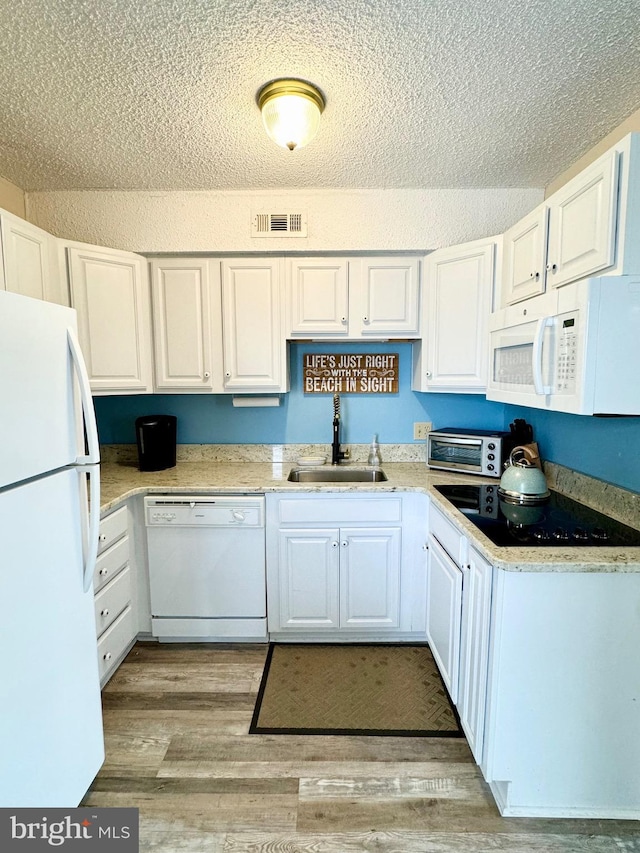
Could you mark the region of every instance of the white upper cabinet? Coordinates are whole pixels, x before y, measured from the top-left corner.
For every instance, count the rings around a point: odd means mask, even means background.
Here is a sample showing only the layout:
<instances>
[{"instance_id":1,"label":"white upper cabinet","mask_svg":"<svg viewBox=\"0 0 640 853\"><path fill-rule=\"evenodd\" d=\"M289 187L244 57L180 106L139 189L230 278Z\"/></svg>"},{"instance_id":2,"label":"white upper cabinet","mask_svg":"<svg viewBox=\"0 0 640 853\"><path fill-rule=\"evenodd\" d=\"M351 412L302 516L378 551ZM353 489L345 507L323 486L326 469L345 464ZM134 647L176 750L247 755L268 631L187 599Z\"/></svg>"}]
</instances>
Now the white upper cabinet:
<instances>
[{"instance_id":1,"label":"white upper cabinet","mask_svg":"<svg viewBox=\"0 0 640 853\"><path fill-rule=\"evenodd\" d=\"M640 226L640 134L632 132L549 197L545 202L507 231L504 236L504 268L500 291L493 302L495 311L557 287L595 275L616 276L640 273L640 241L637 236Z\"/></svg>"},{"instance_id":2,"label":"white upper cabinet","mask_svg":"<svg viewBox=\"0 0 640 853\"><path fill-rule=\"evenodd\" d=\"M550 213L549 236L546 271L548 284L558 286L588 276L612 266L615 260L616 217L618 205L618 173L619 155L616 150L611 150L569 182L549 198Z\"/></svg>"},{"instance_id":3,"label":"white upper cabinet","mask_svg":"<svg viewBox=\"0 0 640 853\"><path fill-rule=\"evenodd\" d=\"M348 263L346 259L323 258L296 258L287 260L287 307L288 311L287 328L291 337L305 337L323 335L334 337L346 337L349 331L348 318Z\"/></svg>"},{"instance_id":4,"label":"white upper cabinet","mask_svg":"<svg viewBox=\"0 0 640 853\"><path fill-rule=\"evenodd\" d=\"M413 390L421 391L485 393L487 380L487 339L491 297L501 238L491 238L436 251L427 257L423 288L423 331L422 340L413 346Z\"/></svg>"},{"instance_id":5,"label":"white upper cabinet","mask_svg":"<svg viewBox=\"0 0 640 853\"><path fill-rule=\"evenodd\" d=\"M79 244L71 244L67 247L69 276L72 304L77 309L79 338L89 373L92 390L95 394L111 393L128 394L150 393L152 388L151 325L147 262L143 257L132 253Z\"/></svg>"},{"instance_id":6,"label":"white upper cabinet","mask_svg":"<svg viewBox=\"0 0 640 853\"><path fill-rule=\"evenodd\" d=\"M283 258L239 258L222 261L222 296L224 363L224 391L238 393L283 392L288 390L287 352L282 315Z\"/></svg>"},{"instance_id":7,"label":"white upper cabinet","mask_svg":"<svg viewBox=\"0 0 640 853\"><path fill-rule=\"evenodd\" d=\"M549 210L547 204L542 204L505 233L503 249L502 290L501 304L494 307L503 307L544 292L546 279L546 259L548 232Z\"/></svg>"},{"instance_id":8,"label":"white upper cabinet","mask_svg":"<svg viewBox=\"0 0 640 853\"><path fill-rule=\"evenodd\" d=\"M404 338L417 336L419 328L419 292L420 258L378 257L350 258L313 257L287 259L287 336L293 338L315 337L329 339Z\"/></svg>"},{"instance_id":9,"label":"white upper cabinet","mask_svg":"<svg viewBox=\"0 0 640 853\"><path fill-rule=\"evenodd\" d=\"M381 257L377 258L362 258L350 262L350 334L359 337L401 337L416 336L419 331L419 291L420 259L414 258Z\"/></svg>"},{"instance_id":10,"label":"white upper cabinet","mask_svg":"<svg viewBox=\"0 0 640 853\"><path fill-rule=\"evenodd\" d=\"M57 261L58 241L53 235L12 214L0 211L0 230L2 241L2 255L3 263L0 269L0 287L3 279L6 290L30 297L65 305L69 304L68 291L65 278L61 277Z\"/></svg>"},{"instance_id":11,"label":"white upper cabinet","mask_svg":"<svg viewBox=\"0 0 640 853\"><path fill-rule=\"evenodd\" d=\"M220 260L202 258L171 258L151 261L151 288L153 316L155 367L155 386L158 391L221 393L222 389L222 334Z\"/></svg>"}]
</instances>

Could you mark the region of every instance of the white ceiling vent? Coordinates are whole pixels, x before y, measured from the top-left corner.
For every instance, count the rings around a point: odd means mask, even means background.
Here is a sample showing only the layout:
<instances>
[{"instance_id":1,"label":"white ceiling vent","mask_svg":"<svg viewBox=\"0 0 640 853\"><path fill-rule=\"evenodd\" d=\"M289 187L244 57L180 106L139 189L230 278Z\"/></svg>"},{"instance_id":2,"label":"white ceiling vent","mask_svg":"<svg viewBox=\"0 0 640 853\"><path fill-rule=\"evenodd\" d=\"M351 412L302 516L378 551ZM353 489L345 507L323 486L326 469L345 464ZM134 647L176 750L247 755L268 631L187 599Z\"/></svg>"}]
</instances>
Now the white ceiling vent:
<instances>
[{"instance_id":1,"label":"white ceiling vent","mask_svg":"<svg viewBox=\"0 0 640 853\"><path fill-rule=\"evenodd\" d=\"M281 213L259 212L252 215L251 237L307 237L307 220L306 213L297 212Z\"/></svg>"}]
</instances>

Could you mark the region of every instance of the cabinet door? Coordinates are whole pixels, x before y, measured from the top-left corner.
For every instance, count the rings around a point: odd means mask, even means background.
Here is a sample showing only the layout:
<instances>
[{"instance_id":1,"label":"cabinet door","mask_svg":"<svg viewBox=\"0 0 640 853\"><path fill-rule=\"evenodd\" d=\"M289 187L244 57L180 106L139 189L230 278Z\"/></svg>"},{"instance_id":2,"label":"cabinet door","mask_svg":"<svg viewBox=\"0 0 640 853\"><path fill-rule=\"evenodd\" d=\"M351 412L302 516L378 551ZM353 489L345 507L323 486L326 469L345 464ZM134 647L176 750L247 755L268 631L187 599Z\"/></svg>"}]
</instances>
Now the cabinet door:
<instances>
[{"instance_id":1,"label":"cabinet door","mask_svg":"<svg viewBox=\"0 0 640 853\"><path fill-rule=\"evenodd\" d=\"M400 619L400 553L401 533L400 528L342 528L340 532L340 627L356 629L385 628L398 628Z\"/></svg>"},{"instance_id":2,"label":"cabinet door","mask_svg":"<svg viewBox=\"0 0 640 853\"><path fill-rule=\"evenodd\" d=\"M618 181L618 151L612 150L578 175L548 199L550 209L549 240L547 266L547 284L558 286L590 275L612 265L615 260L615 241L617 217Z\"/></svg>"},{"instance_id":3,"label":"cabinet door","mask_svg":"<svg viewBox=\"0 0 640 853\"><path fill-rule=\"evenodd\" d=\"M457 704L462 726L476 761L481 764L484 739L485 712L488 666L492 579L492 566L474 550L470 548L468 565L464 575L463 588L460 665L458 699Z\"/></svg>"},{"instance_id":4,"label":"cabinet door","mask_svg":"<svg viewBox=\"0 0 640 853\"><path fill-rule=\"evenodd\" d=\"M94 393L142 393L152 391L151 347L150 342L150 314L147 267L145 259L135 254L89 246L85 248L67 247L72 305L78 312L78 326L79 336Z\"/></svg>"},{"instance_id":5,"label":"cabinet door","mask_svg":"<svg viewBox=\"0 0 640 853\"><path fill-rule=\"evenodd\" d=\"M339 562L340 556L339 529L326 529L279 530L278 601L279 613L273 625L273 614L269 612L269 630L274 631L289 629L296 629L308 631L337 629L339 622Z\"/></svg>"},{"instance_id":6,"label":"cabinet door","mask_svg":"<svg viewBox=\"0 0 640 853\"><path fill-rule=\"evenodd\" d=\"M416 258L405 259L380 257L376 258L366 258L350 262L350 336L394 336L398 337L415 336L419 331L419 289L420 261Z\"/></svg>"},{"instance_id":7,"label":"cabinet door","mask_svg":"<svg viewBox=\"0 0 640 853\"><path fill-rule=\"evenodd\" d=\"M223 344L224 350L224 390L249 393L264 391L278 392L288 390L286 358L286 343L281 316L282 259L247 259L242 259L222 262Z\"/></svg>"},{"instance_id":8,"label":"cabinet door","mask_svg":"<svg viewBox=\"0 0 640 853\"><path fill-rule=\"evenodd\" d=\"M427 638L432 652L452 701L456 704L458 696L462 587L462 571L449 557L434 537L430 535L427 581Z\"/></svg>"},{"instance_id":9,"label":"cabinet door","mask_svg":"<svg viewBox=\"0 0 640 853\"><path fill-rule=\"evenodd\" d=\"M499 303L503 307L544 292L546 276L545 272L547 247L549 210L547 206L543 204L507 231L504 236L504 261L502 281L502 298Z\"/></svg>"},{"instance_id":10,"label":"cabinet door","mask_svg":"<svg viewBox=\"0 0 640 853\"><path fill-rule=\"evenodd\" d=\"M68 304L68 300L58 280L58 270L54 260L56 238L39 228L19 218L3 212L0 216L5 286L6 290L37 299Z\"/></svg>"},{"instance_id":11,"label":"cabinet door","mask_svg":"<svg viewBox=\"0 0 640 853\"><path fill-rule=\"evenodd\" d=\"M475 241L469 244L435 252L428 258L425 289L426 339L422 344L422 375L415 390L481 393L485 391L487 381L488 323L494 274L495 242Z\"/></svg>"},{"instance_id":12,"label":"cabinet door","mask_svg":"<svg viewBox=\"0 0 640 853\"><path fill-rule=\"evenodd\" d=\"M287 264L288 318L288 334L294 337L307 337L311 335L322 335L346 337L348 333L348 265L346 259L312 258L310 259L290 259Z\"/></svg>"},{"instance_id":13,"label":"cabinet door","mask_svg":"<svg viewBox=\"0 0 640 853\"><path fill-rule=\"evenodd\" d=\"M155 260L151 265L151 284L155 354L155 384L157 389L163 389L212 392L221 390L221 375L222 371L221 348L222 331L220 293L220 262L206 259L187 258Z\"/></svg>"}]
</instances>

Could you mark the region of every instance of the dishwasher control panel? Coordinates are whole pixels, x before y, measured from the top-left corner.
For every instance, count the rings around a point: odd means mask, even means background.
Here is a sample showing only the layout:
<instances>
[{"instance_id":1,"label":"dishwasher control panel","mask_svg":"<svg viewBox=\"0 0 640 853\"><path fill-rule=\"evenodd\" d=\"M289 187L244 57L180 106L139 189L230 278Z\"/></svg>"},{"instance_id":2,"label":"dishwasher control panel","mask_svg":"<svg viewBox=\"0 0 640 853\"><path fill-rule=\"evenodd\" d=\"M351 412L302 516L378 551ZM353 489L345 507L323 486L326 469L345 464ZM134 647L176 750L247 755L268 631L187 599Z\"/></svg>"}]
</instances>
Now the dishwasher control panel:
<instances>
[{"instance_id":1,"label":"dishwasher control panel","mask_svg":"<svg viewBox=\"0 0 640 853\"><path fill-rule=\"evenodd\" d=\"M179 527L264 527L264 496L157 496L145 498L145 520L148 527L161 525Z\"/></svg>"},{"instance_id":2,"label":"dishwasher control panel","mask_svg":"<svg viewBox=\"0 0 640 853\"><path fill-rule=\"evenodd\" d=\"M159 511L157 512L152 512L150 518L151 522L155 524L158 523L170 523L176 520L177 516L175 513L169 512Z\"/></svg>"}]
</instances>

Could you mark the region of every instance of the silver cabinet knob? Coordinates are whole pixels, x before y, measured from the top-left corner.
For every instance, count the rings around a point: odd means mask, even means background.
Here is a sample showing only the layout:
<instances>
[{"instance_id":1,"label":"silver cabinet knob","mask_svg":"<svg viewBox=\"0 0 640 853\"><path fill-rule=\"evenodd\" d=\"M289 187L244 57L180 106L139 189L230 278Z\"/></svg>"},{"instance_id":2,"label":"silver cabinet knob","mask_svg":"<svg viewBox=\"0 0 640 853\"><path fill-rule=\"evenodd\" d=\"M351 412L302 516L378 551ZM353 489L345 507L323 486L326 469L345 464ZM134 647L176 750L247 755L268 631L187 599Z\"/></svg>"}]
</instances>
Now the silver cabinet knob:
<instances>
[{"instance_id":1,"label":"silver cabinet knob","mask_svg":"<svg viewBox=\"0 0 640 853\"><path fill-rule=\"evenodd\" d=\"M431 377L432 373L431 371L427 371L426 370L425 375L427 378Z\"/></svg>"},{"instance_id":2,"label":"silver cabinet knob","mask_svg":"<svg viewBox=\"0 0 640 853\"><path fill-rule=\"evenodd\" d=\"M557 271L557 264L547 264L546 269L551 272L554 273Z\"/></svg>"},{"instance_id":3,"label":"silver cabinet knob","mask_svg":"<svg viewBox=\"0 0 640 853\"><path fill-rule=\"evenodd\" d=\"M102 542L106 541L106 534L99 534L99 536L98 538L100 542Z\"/></svg>"},{"instance_id":4,"label":"silver cabinet knob","mask_svg":"<svg viewBox=\"0 0 640 853\"><path fill-rule=\"evenodd\" d=\"M204 378L206 379L210 378L210 373L208 372L204 372Z\"/></svg>"},{"instance_id":5,"label":"silver cabinet knob","mask_svg":"<svg viewBox=\"0 0 640 853\"><path fill-rule=\"evenodd\" d=\"M333 541L331 544L333 548L339 547L338 546L339 543L337 541Z\"/></svg>"},{"instance_id":6,"label":"silver cabinet knob","mask_svg":"<svg viewBox=\"0 0 640 853\"><path fill-rule=\"evenodd\" d=\"M344 315L342 318L341 316L341 322L342 324L346 324L347 323L347 319Z\"/></svg>"},{"instance_id":7,"label":"silver cabinet knob","mask_svg":"<svg viewBox=\"0 0 640 853\"><path fill-rule=\"evenodd\" d=\"M110 652L108 652L103 655L103 660L108 661L112 658L112 653Z\"/></svg>"},{"instance_id":8,"label":"silver cabinet knob","mask_svg":"<svg viewBox=\"0 0 640 853\"><path fill-rule=\"evenodd\" d=\"M100 615L104 617L108 616L109 614L109 610L105 608L105 609L102 610Z\"/></svg>"},{"instance_id":9,"label":"silver cabinet knob","mask_svg":"<svg viewBox=\"0 0 640 853\"><path fill-rule=\"evenodd\" d=\"M107 568L103 568L99 570L99 575L101 576L105 576L108 574L108 570Z\"/></svg>"}]
</instances>

